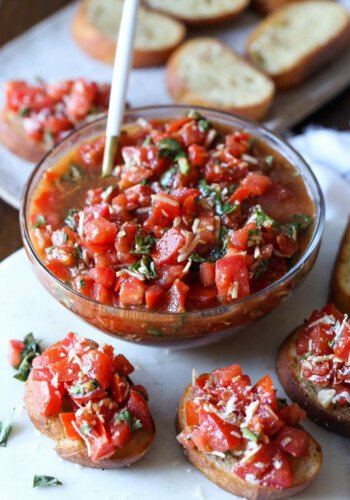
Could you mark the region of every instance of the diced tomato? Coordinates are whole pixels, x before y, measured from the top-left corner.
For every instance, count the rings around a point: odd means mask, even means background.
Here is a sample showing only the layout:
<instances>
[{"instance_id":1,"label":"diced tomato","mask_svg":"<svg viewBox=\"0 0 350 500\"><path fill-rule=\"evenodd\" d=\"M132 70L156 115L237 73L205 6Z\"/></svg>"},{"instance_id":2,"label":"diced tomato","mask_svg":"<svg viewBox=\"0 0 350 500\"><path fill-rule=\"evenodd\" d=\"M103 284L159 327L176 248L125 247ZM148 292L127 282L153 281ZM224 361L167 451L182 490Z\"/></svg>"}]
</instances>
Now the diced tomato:
<instances>
[{"instance_id":1,"label":"diced tomato","mask_svg":"<svg viewBox=\"0 0 350 500\"><path fill-rule=\"evenodd\" d=\"M183 271L185 266L181 264L170 265L165 264L163 265L156 265L155 268L157 276L156 280L164 289L168 289L173 284L176 279L180 279L183 275Z\"/></svg>"},{"instance_id":2,"label":"diced tomato","mask_svg":"<svg viewBox=\"0 0 350 500\"><path fill-rule=\"evenodd\" d=\"M115 224L103 218L93 220L89 221L84 225L84 235L86 239L87 243L100 244L114 244L115 240L118 230Z\"/></svg>"},{"instance_id":3,"label":"diced tomato","mask_svg":"<svg viewBox=\"0 0 350 500\"><path fill-rule=\"evenodd\" d=\"M97 91L97 84L94 82L88 82L82 79L79 79L73 82L69 96L65 100L66 108L68 116L69 116L76 120L80 120L86 117L90 110L96 95Z\"/></svg>"},{"instance_id":4,"label":"diced tomato","mask_svg":"<svg viewBox=\"0 0 350 500\"><path fill-rule=\"evenodd\" d=\"M98 381L103 389L108 388L114 371L114 367L110 356L106 353L95 349L88 352L82 356L82 364L86 369L87 373L89 377Z\"/></svg>"},{"instance_id":5,"label":"diced tomato","mask_svg":"<svg viewBox=\"0 0 350 500\"><path fill-rule=\"evenodd\" d=\"M244 153L248 152L249 146L248 137L247 133L237 131L232 134L226 135L225 140L225 145L229 148L231 152L234 156L239 157Z\"/></svg>"},{"instance_id":6,"label":"diced tomato","mask_svg":"<svg viewBox=\"0 0 350 500\"><path fill-rule=\"evenodd\" d=\"M190 440L186 438L184 434L184 440L181 440L181 433L179 437L179 442L186 448L193 449L195 445L198 449L198 450L204 453L208 453L212 451L212 450L207 440L206 434L201 428L196 428L191 431Z\"/></svg>"},{"instance_id":7,"label":"diced tomato","mask_svg":"<svg viewBox=\"0 0 350 500\"><path fill-rule=\"evenodd\" d=\"M269 405L273 410L277 410L278 404L276 395L272 380L269 374L260 379L253 388L253 391L259 395L259 399L261 403Z\"/></svg>"},{"instance_id":8,"label":"diced tomato","mask_svg":"<svg viewBox=\"0 0 350 500\"><path fill-rule=\"evenodd\" d=\"M293 473L292 466L289 460L287 455L282 451L278 450L275 455L273 459L273 467L268 473L263 476L262 483L263 485L272 488L281 489L290 488L293 484Z\"/></svg>"},{"instance_id":9,"label":"diced tomato","mask_svg":"<svg viewBox=\"0 0 350 500\"><path fill-rule=\"evenodd\" d=\"M79 158L80 158L85 166L90 167L100 165L103 157L105 144L105 139L106 138L102 137L93 142L83 143L79 148L77 153Z\"/></svg>"},{"instance_id":10,"label":"diced tomato","mask_svg":"<svg viewBox=\"0 0 350 500\"><path fill-rule=\"evenodd\" d=\"M22 360L21 352L24 350L25 346L24 342L19 340L10 340L9 351L9 361L10 365L14 367L18 367L20 364Z\"/></svg>"},{"instance_id":11,"label":"diced tomato","mask_svg":"<svg viewBox=\"0 0 350 500\"><path fill-rule=\"evenodd\" d=\"M217 298L217 290L215 286L211 287L203 287L201 283L191 285L190 293L188 297L188 301L195 307L210 307L210 305L216 302Z\"/></svg>"},{"instance_id":12,"label":"diced tomato","mask_svg":"<svg viewBox=\"0 0 350 500\"><path fill-rule=\"evenodd\" d=\"M250 474L254 475L257 479L261 479L269 468L272 462L273 458L276 453L276 445L271 442L267 444L263 443L259 445L256 452L247 460L238 462L234 467L234 473L238 475L242 479L246 480L246 475Z\"/></svg>"},{"instance_id":13,"label":"diced tomato","mask_svg":"<svg viewBox=\"0 0 350 500\"><path fill-rule=\"evenodd\" d=\"M49 364L48 367L52 375L57 377L58 382L70 382L76 379L81 369L80 365L78 363L70 361L68 355L60 360Z\"/></svg>"},{"instance_id":14,"label":"diced tomato","mask_svg":"<svg viewBox=\"0 0 350 500\"><path fill-rule=\"evenodd\" d=\"M233 247L243 251L247 250L248 244L248 240L251 235L255 236L257 228L255 221L247 224L243 228L233 231L231 238L231 243ZM259 234L256 236L259 237Z\"/></svg>"},{"instance_id":15,"label":"diced tomato","mask_svg":"<svg viewBox=\"0 0 350 500\"><path fill-rule=\"evenodd\" d=\"M185 146L188 147L194 144L203 144L205 140L207 133L200 130L197 123L189 122L180 129L179 134Z\"/></svg>"},{"instance_id":16,"label":"diced tomato","mask_svg":"<svg viewBox=\"0 0 350 500\"><path fill-rule=\"evenodd\" d=\"M130 275L124 275L120 277L120 284L119 297L122 304L127 305L140 305L143 303L145 292L145 287L144 282L139 280L137 277Z\"/></svg>"},{"instance_id":17,"label":"diced tomato","mask_svg":"<svg viewBox=\"0 0 350 500\"><path fill-rule=\"evenodd\" d=\"M204 388L209 379L209 374L203 374L199 376L196 379L194 383L193 390L193 397L202 396L204 392Z\"/></svg>"},{"instance_id":18,"label":"diced tomato","mask_svg":"<svg viewBox=\"0 0 350 500\"><path fill-rule=\"evenodd\" d=\"M92 268L89 270L89 274L94 280L96 282L106 287L106 288L110 288L113 284L115 276L115 272L113 268L106 268L101 267L97 268Z\"/></svg>"},{"instance_id":19,"label":"diced tomato","mask_svg":"<svg viewBox=\"0 0 350 500\"><path fill-rule=\"evenodd\" d=\"M341 333L334 346L334 352L337 357L347 363L349 361L350 357L350 329L348 325L348 323L345 323L342 328Z\"/></svg>"},{"instance_id":20,"label":"diced tomato","mask_svg":"<svg viewBox=\"0 0 350 500\"><path fill-rule=\"evenodd\" d=\"M60 391L54 387L47 381L42 381L32 380L30 383L31 392L33 399L33 405L37 408L41 415L48 417L56 415L60 412L62 401L62 397Z\"/></svg>"},{"instance_id":21,"label":"diced tomato","mask_svg":"<svg viewBox=\"0 0 350 500\"><path fill-rule=\"evenodd\" d=\"M63 80L65 81L55 82L48 84L47 91L50 97L56 101L58 101L62 99L65 95L69 94L73 84L73 80Z\"/></svg>"},{"instance_id":22,"label":"diced tomato","mask_svg":"<svg viewBox=\"0 0 350 500\"><path fill-rule=\"evenodd\" d=\"M63 352L68 353L73 350L77 355L82 355L90 345L89 341L81 337L73 332L69 332L66 336L60 343L59 347ZM47 355L47 352L44 354Z\"/></svg>"},{"instance_id":23,"label":"diced tomato","mask_svg":"<svg viewBox=\"0 0 350 500\"><path fill-rule=\"evenodd\" d=\"M111 435L111 439L113 444L116 448L121 448L127 445L132 438L132 433L129 425L127 421L119 421L117 422L113 422L110 428Z\"/></svg>"},{"instance_id":24,"label":"diced tomato","mask_svg":"<svg viewBox=\"0 0 350 500\"><path fill-rule=\"evenodd\" d=\"M273 410L269 404L262 404L259 406L258 413L260 418L263 424L265 434L270 437L274 435L284 426L284 422L277 413Z\"/></svg>"},{"instance_id":25,"label":"diced tomato","mask_svg":"<svg viewBox=\"0 0 350 500\"><path fill-rule=\"evenodd\" d=\"M66 413L60 413L59 416L61 422L64 428L67 438L71 439L72 440L80 440L81 438L80 436L72 424L72 422L75 422L75 413L73 412L70 412Z\"/></svg>"},{"instance_id":26,"label":"diced tomato","mask_svg":"<svg viewBox=\"0 0 350 500\"><path fill-rule=\"evenodd\" d=\"M159 304L163 298L165 293L164 289L159 285L151 285L146 291L145 296L145 300L147 308L150 310L154 309L159 306Z\"/></svg>"},{"instance_id":27,"label":"diced tomato","mask_svg":"<svg viewBox=\"0 0 350 500\"><path fill-rule=\"evenodd\" d=\"M126 222L123 226L118 235L115 242L115 246L117 253L118 261L121 263L130 264L136 261L136 256L131 253L135 247L135 238L138 229L136 224L132 222Z\"/></svg>"},{"instance_id":28,"label":"diced tomato","mask_svg":"<svg viewBox=\"0 0 350 500\"><path fill-rule=\"evenodd\" d=\"M18 111L22 108L29 108L31 111L38 112L45 108L51 109L53 105L53 102L51 98L47 93L45 87L40 85L30 85L23 81L9 81L5 87L5 92L6 106L13 111Z\"/></svg>"},{"instance_id":29,"label":"diced tomato","mask_svg":"<svg viewBox=\"0 0 350 500\"><path fill-rule=\"evenodd\" d=\"M290 425L285 425L279 432L275 440L278 445L280 449L290 454L295 457L302 457L308 455L309 449L309 439L307 434L304 430L289 426Z\"/></svg>"},{"instance_id":30,"label":"diced tomato","mask_svg":"<svg viewBox=\"0 0 350 500\"><path fill-rule=\"evenodd\" d=\"M228 367L224 368L217 369L212 372L212 377L215 384L215 385L224 387L228 387L233 379L234 379L238 376L242 376L242 371L239 365L235 364Z\"/></svg>"},{"instance_id":31,"label":"diced tomato","mask_svg":"<svg viewBox=\"0 0 350 500\"><path fill-rule=\"evenodd\" d=\"M285 256L289 258L293 256L298 250L299 247L298 242L283 232L282 234L278 235L276 239L280 252Z\"/></svg>"},{"instance_id":32,"label":"diced tomato","mask_svg":"<svg viewBox=\"0 0 350 500\"><path fill-rule=\"evenodd\" d=\"M98 302L107 304L111 303L111 296L109 291L105 286L98 283L94 283L92 287L91 293L91 297Z\"/></svg>"},{"instance_id":33,"label":"diced tomato","mask_svg":"<svg viewBox=\"0 0 350 500\"><path fill-rule=\"evenodd\" d=\"M233 299L239 299L249 295L250 291L247 265L246 264L245 255L240 254L224 257L216 261L215 274L215 280L219 297Z\"/></svg>"},{"instance_id":34,"label":"diced tomato","mask_svg":"<svg viewBox=\"0 0 350 500\"><path fill-rule=\"evenodd\" d=\"M98 419L93 433L91 437L89 435L86 439L90 441L91 449L91 457L92 461L97 461L102 459L111 457L115 451L115 446L113 443L109 432L99 419Z\"/></svg>"},{"instance_id":35,"label":"diced tomato","mask_svg":"<svg viewBox=\"0 0 350 500\"><path fill-rule=\"evenodd\" d=\"M186 414L186 422L188 426L197 426L200 424L199 417L199 413L202 407L202 405L200 402L192 400L188 400L186 403L186 408L185 406Z\"/></svg>"},{"instance_id":36,"label":"diced tomato","mask_svg":"<svg viewBox=\"0 0 350 500\"><path fill-rule=\"evenodd\" d=\"M192 167L201 167L205 166L206 162L207 162L209 157L209 153L207 152L206 148L197 144L192 144L188 149L188 156L189 162Z\"/></svg>"},{"instance_id":37,"label":"diced tomato","mask_svg":"<svg viewBox=\"0 0 350 500\"><path fill-rule=\"evenodd\" d=\"M307 415L305 411L297 404L296 403L292 403L292 404L285 407L279 409L279 413L281 417L285 420L286 423L292 426L298 424L300 421L305 419Z\"/></svg>"},{"instance_id":38,"label":"diced tomato","mask_svg":"<svg viewBox=\"0 0 350 500\"><path fill-rule=\"evenodd\" d=\"M162 265L163 264L177 264L177 261L179 254L180 249L186 244L189 244L193 241L194 237L192 233L183 231L177 228L172 228L166 232L162 238L157 242L155 251L151 254L156 264Z\"/></svg>"},{"instance_id":39,"label":"diced tomato","mask_svg":"<svg viewBox=\"0 0 350 500\"><path fill-rule=\"evenodd\" d=\"M209 413L204 411L200 411L199 416L199 420L201 428L205 434L206 439L213 450L221 452L235 449L241 444L242 440L240 431L238 427L232 424L230 424L222 420L214 413Z\"/></svg>"},{"instance_id":40,"label":"diced tomato","mask_svg":"<svg viewBox=\"0 0 350 500\"><path fill-rule=\"evenodd\" d=\"M176 280L168 291L165 296L165 307L167 311L175 313L181 312L185 312L185 306L187 297L190 289L185 283L179 280Z\"/></svg>"},{"instance_id":41,"label":"diced tomato","mask_svg":"<svg viewBox=\"0 0 350 500\"><path fill-rule=\"evenodd\" d=\"M266 190L271 184L270 178L266 176L261 174L249 173L243 180L235 192L230 199L230 202L233 203L237 201L241 202L250 196L259 196L263 195Z\"/></svg>"},{"instance_id":42,"label":"diced tomato","mask_svg":"<svg viewBox=\"0 0 350 500\"><path fill-rule=\"evenodd\" d=\"M117 354L119 355L115 356L114 363L114 367L116 371L120 374L124 376L131 374L134 370L133 366L123 354Z\"/></svg>"},{"instance_id":43,"label":"diced tomato","mask_svg":"<svg viewBox=\"0 0 350 500\"><path fill-rule=\"evenodd\" d=\"M129 385L125 378L116 373L113 377L111 388L112 393L114 401L115 401L120 405L126 400L129 394Z\"/></svg>"},{"instance_id":44,"label":"diced tomato","mask_svg":"<svg viewBox=\"0 0 350 500\"><path fill-rule=\"evenodd\" d=\"M149 411L147 403L143 396L137 391L130 389L130 395L129 399L127 403L127 407L134 417L139 420L144 430L153 431L154 427L153 421Z\"/></svg>"},{"instance_id":45,"label":"diced tomato","mask_svg":"<svg viewBox=\"0 0 350 500\"><path fill-rule=\"evenodd\" d=\"M183 117L175 120L173 120L165 125L166 132L170 134L176 132L177 132L187 123L193 120L191 117Z\"/></svg>"}]
</instances>

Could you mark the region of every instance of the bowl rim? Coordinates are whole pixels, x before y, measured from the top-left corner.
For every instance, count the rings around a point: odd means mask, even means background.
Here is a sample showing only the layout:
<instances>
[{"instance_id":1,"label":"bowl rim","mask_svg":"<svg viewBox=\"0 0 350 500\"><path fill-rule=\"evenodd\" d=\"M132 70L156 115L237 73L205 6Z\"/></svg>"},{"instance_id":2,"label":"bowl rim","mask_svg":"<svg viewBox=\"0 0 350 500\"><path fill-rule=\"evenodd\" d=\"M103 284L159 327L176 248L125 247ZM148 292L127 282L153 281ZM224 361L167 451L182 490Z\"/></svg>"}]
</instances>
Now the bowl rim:
<instances>
[{"instance_id":1,"label":"bowl rim","mask_svg":"<svg viewBox=\"0 0 350 500\"><path fill-rule=\"evenodd\" d=\"M29 203L29 192L37 172L54 151L70 140L76 134L80 134L92 127L98 125L106 120L106 114L88 122L70 132L41 158L32 171L24 187L21 198L20 217L20 226L22 239L26 248L39 266L58 286L63 287L65 291L77 296L82 300L104 308L106 313L110 312L114 315L118 313L123 314L142 314L149 318L166 318L170 319L189 318L212 317L227 313L232 309L237 308L263 295L274 291L294 277L298 272L310 259L320 243L324 228L325 220L325 202L322 190L317 179L310 166L301 155L290 143L279 134L271 131L259 123L252 120L243 118L234 114L206 107L175 104L165 104L161 105L150 105L127 109L124 115L124 121L129 117L133 117L149 111L157 112L169 110L169 119L172 112L187 111L194 109L204 114L208 113L235 122L232 126L236 126L242 129L246 126L252 127L260 134L264 135L263 141L266 137L292 153L298 162L307 173L310 179L303 181L316 208L314 228L312 236L301 258L280 278L261 290L234 302L204 309L192 310L178 313L172 312L154 311L138 308L123 308L97 301L78 292L59 279L50 271L46 267L35 250L31 240L26 214ZM277 151L281 156L286 157L278 149ZM300 173L300 168L294 166Z\"/></svg>"}]
</instances>

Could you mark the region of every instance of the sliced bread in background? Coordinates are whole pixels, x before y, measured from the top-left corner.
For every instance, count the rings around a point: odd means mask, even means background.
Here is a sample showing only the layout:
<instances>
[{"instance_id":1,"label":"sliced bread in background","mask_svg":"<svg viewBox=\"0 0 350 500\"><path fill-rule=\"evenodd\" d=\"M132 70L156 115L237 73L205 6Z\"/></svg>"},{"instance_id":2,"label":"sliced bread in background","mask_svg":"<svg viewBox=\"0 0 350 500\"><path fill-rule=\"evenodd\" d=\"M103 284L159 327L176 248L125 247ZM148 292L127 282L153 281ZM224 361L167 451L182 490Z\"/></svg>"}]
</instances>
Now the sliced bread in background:
<instances>
[{"instance_id":1,"label":"sliced bread in background","mask_svg":"<svg viewBox=\"0 0 350 500\"><path fill-rule=\"evenodd\" d=\"M164 12L177 18L185 22L190 25L199 25L203 26L227 21L233 19L245 9L251 0L145 0L145 3L152 8Z\"/></svg>"},{"instance_id":2,"label":"sliced bread in background","mask_svg":"<svg viewBox=\"0 0 350 500\"><path fill-rule=\"evenodd\" d=\"M205 106L231 112L249 118L258 120L264 117L274 96L274 85L271 80L244 60L230 48L216 39L207 37L201 37L188 40L174 52L167 63L166 74L167 86L170 94L176 102L184 104Z\"/></svg>"},{"instance_id":3,"label":"sliced bread in background","mask_svg":"<svg viewBox=\"0 0 350 500\"><path fill-rule=\"evenodd\" d=\"M116 45L116 33L120 23L123 5L123 0L83 0L80 5L73 21L72 28L73 35L78 44L91 56L107 63L113 64ZM134 67L145 67L157 65L164 63L176 46L180 44L185 37L186 31L184 24L170 17L140 6L137 22L133 64Z\"/></svg>"},{"instance_id":4,"label":"sliced bread in background","mask_svg":"<svg viewBox=\"0 0 350 500\"><path fill-rule=\"evenodd\" d=\"M266 15L272 12L286 4L297 1L305 1L303 0L252 0L252 5L255 10L264 15Z\"/></svg>"},{"instance_id":5,"label":"sliced bread in background","mask_svg":"<svg viewBox=\"0 0 350 500\"><path fill-rule=\"evenodd\" d=\"M302 2L289 3L267 17L253 30L248 39L247 46L247 52L251 62L274 79L277 88L288 88L300 84L311 74L329 61L342 49L346 46L350 38L350 19L348 11L339 4L333 1L321 0L310 0Z\"/></svg>"},{"instance_id":6,"label":"sliced bread in background","mask_svg":"<svg viewBox=\"0 0 350 500\"><path fill-rule=\"evenodd\" d=\"M350 217L344 232L344 233L335 263L332 276L330 295L330 299L342 313L350 315Z\"/></svg>"}]
</instances>

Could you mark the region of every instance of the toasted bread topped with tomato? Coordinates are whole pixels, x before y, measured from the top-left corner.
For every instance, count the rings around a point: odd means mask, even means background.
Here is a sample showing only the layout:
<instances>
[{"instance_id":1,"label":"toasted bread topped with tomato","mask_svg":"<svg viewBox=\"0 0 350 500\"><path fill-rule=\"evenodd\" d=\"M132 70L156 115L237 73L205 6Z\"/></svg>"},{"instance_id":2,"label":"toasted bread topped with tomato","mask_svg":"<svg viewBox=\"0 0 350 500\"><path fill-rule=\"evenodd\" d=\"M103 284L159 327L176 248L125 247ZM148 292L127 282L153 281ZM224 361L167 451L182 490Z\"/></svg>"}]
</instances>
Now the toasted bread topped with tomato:
<instances>
[{"instance_id":1,"label":"toasted bread topped with tomato","mask_svg":"<svg viewBox=\"0 0 350 500\"><path fill-rule=\"evenodd\" d=\"M179 434L177 438L182 446L189 461L214 483L233 494L251 499L276 498L289 497L305 489L318 473L322 459L321 448L311 436L297 424L307 415L297 404L288 405L277 399L271 378L268 374L253 386L248 375L243 375L239 365L233 365L200 376L194 375L192 384L187 387L180 402L176 423Z\"/></svg>"},{"instance_id":2,"label":"toasted bread topped with tomato","mask_svg":"<svg viewBox=\"0 0 350 500\"><path fill-rule=\"evenodd\" d=\"M330 299L342 313L350 314L350 219L349 217L343 236L333 270L330 295Z\"/></svg>"},{"instance_id":3,"label":"toasted bread topped with tomato","mask_svg":"<svg viewBox=\"0 0 350 500\"><path fill-rule=\"evenodd\" d=\"M347 316L340 313L333 304L328 304L320 311L314 311L305 324L298 327L286 338L280 348L277 359L277 371L280 381L290 398L301 406L314 421L328 430L350 437L350 326Z\"/></svg>"},{"instance_id":4,"label":"toasted bread topped with tomato","mask_svg":"<svg viewBox=\"0 0 350 500\"><path fill-rule=\"evenodd\" d=\"M31 162L37 162L58 142L74 129L83 123L95 118L100 114L106 112L108 108L110 89L110 84L100 84L93 81L87 81L83 79L76 79L47 84L42 79L33 84L20 80L7 82L5 86L5 105L0 114L0 142L15 154Z\"/></svg>"},{"instance_id":5,"label":"toasted bread topped with tomato","mask_svg":"<svg viewBox=\"0 0 350 500\"><path fill-rule=\"evenodd\" d=\"M80 337L74 333L69 333L62 341L55 344L34 359L32 364L33 368L26 384L25 393L25 405L30 419L38 430L56 442L55 450L61 458L84 466L96 468L118 468L129 466L144 455L153 442L155 431L154 423L147 406L147 393L144 387L132 383L128 375L135 369L122 354L115 355L112 346L104 344L100 346L93 341Z\"/></svg>"}]
</instances>

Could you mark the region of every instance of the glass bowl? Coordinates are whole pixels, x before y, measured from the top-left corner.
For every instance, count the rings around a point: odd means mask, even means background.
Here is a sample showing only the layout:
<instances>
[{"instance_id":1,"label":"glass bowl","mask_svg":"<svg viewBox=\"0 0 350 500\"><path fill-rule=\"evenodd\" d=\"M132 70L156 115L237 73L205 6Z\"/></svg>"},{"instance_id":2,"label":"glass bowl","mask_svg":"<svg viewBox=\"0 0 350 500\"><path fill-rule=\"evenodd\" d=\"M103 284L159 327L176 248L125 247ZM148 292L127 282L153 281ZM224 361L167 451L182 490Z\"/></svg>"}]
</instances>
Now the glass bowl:
<instances>
[{"instance_id":1,"label":"glass bowl","mask_svg":"<svg viewBox=\"0 0 350 500\"><path fill-rule=\"evenodd\" d=\"M104 134L106 125L106 118L94 121L71 134L49 152L35 168L26 185L23 196L20 216L22 236L25 248L36 276L50 294L63 305L86 321L103 331L120 339L149 345L186 347L210 342L238 332L241 328L265 315L275 308L292 293L312 269L318 253L324 226L324 199L318 183L310 168L299 154L285 141L257 124L245 120L231 114L195 107L211 121L223 126L242 129L265 142L292 164L303 178L309 194L315 205L315 219L309 244L297 262L284 276L261 291L234 303L208 309L181 313L151 312L145 310L125 309L97 302L71 289L47 270L34 249L29 230L28 216L31 199L44 172L51 168L71 150L86 142ZM146 119L157 118L175 118L184 115L191 108L187 106L151 106L127 111L125 118L125 124L133 123L139 117Z\"/></svg>"}]
</instances>

